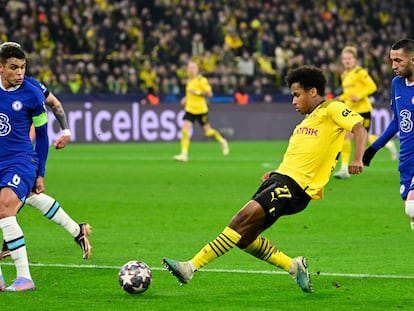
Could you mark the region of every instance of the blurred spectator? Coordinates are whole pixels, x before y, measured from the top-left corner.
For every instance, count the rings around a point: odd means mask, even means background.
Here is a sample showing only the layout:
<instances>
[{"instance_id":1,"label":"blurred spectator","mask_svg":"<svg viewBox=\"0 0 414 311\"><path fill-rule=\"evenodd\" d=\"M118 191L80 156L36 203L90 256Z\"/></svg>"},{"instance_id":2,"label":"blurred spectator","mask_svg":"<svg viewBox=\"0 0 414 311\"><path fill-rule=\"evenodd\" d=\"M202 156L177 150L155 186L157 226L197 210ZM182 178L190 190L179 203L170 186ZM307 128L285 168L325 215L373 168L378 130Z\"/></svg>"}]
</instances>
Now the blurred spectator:
<instances>
[{"instance_id":1,"label":"blurred spectator","mask_svg":"<svg viewBox=\"0 0 414 311\"><path fill-rule=\"evenodd\" d=\"M238 58L237 63L236 65L238 74L244 78L247 84L249 84L253 81L255 73L255 62L248 51L244 50L242 53L242 56Z\"/></svg>"},{"instance_id":2,"label":"blurred spectator","mask_svg":"<svg viewBox=\"0 0 414 311\"><path fill-rule=\"evenodd\" d=\"M150 89L156 90L157 88L157 75L155 70L152 66L151 62L149 61L145 61L143 65L142 69L139 73L140 84L142 91L143 89L146 93Z\"/></svg>"},{"instance_id":3,"label":"blurred spectator","mask_svg":"<svg viewBox=\"0 0 414 311\"><path fill-rule=\"evenodd\" d=\"M231 26L230 27L229 25L227 34L225 36L224 41L227 46L231 49L236 56L239 56L241 53L241 49L243 46L243 42L240 36L235 29Z\"/></svg>"},{"instance_id":4,"label":"blurred spectator","mask_svg":"<svg viewBox=\"0 0 414 311\"><path fill-rule=\"evenodd\" d=\"M192 47L192 56L201 57L204 53L204 44L202 36L200 33L195 33L193 36L192 43L191 41Z\"/></svg>"},{"instance_id":5,"label":"blurred spectator","mask_svg":"<svg viewBox=\"0 0 414 311\"><path fill-rule=\"evenodd\" d=\"M157 93L171 88L171 78L175 77L174 93L179 89L182 95L185 78L181 65L191 60L197 61L211 81L220 81L214 88L227 93L238 88L238 80L234 78L236 64L243 51L247 51L253 59L255 68L253 80L247 73L246 78L255 83L254 90L288 93L283 78L288 70L303 64L315 64L324 68L329 86L335 94L340 86L337 57L341 47L347 44L359 46L361 51L361 63L372 75L386 99L392 74L388 63L389 42L405 37L414 37L414 23L410 15L414 0L367 1L363 0L298 1L288 2L282 0L256 1L201 0L181 1L134 1L130 0L82 1L42 0L20 1L4 1L0 24L0 41L18 41L28 54L28 73L50 85L55 83L57 94L68 91L65 83L70 85L70 91L78 94L102 88L102 92L121 94L127 92L147 94L149 88L153 88ZM136 72L139 84L133 88L128 71L132 67ZM62 83L61 75L65 75L68 82ZM246 91L253 88L248 83Z\"/></svg>"}]
</instances>

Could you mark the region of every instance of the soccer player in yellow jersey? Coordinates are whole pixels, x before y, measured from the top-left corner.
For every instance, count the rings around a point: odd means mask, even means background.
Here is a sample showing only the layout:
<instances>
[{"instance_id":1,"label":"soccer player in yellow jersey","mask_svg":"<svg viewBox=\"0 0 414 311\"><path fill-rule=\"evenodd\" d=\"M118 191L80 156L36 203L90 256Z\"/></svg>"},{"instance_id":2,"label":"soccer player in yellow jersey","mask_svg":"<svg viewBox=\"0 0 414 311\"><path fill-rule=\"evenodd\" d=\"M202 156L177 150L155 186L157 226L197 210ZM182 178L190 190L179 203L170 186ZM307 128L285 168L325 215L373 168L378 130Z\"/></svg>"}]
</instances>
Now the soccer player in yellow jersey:
<instances>
[{"instance_id":1,"label":"soccer player in yellow jersey","mask_svg":"<svg viewBox=\"0 0 414 311\"><path fill-rule=\"evenodd\" d=\"M188 154L190 143L190 134L189 134L194 122L197 121L202 127L204 134L209 137L213 137L216 141L220 143L222 147L222 152L225 156L229 154L229 148L227 140L223 138L218 131L211 127L208 116L208 106L206 98L213 96L212 89L207 78L203 76L199 73L199 68L196 63L191 61L187 64L188 80L186 86L186 96L181 100L181 104L185 106L185 114L183 119L181 145L181 154L174 156L175 160L184 162L188 161Z\"/></svg>"},{"instance_id":2,"label":"soccer player in yellow jersey","mask_svg":"<svg viewBox=\"0 0 414 311\"><path fill-rule=\"evenodd\" d=\"M308 271L308 263L307 258L300 256L292 258L283 253L270 241L261 234L282 216L294 214L304 210L310 201L322 198L324 188L336 163L338 155L342 147L346 130L354 134L355 143L354 160L349 166L349 173L358 175L363 169L362 155L363 156L367 133L362 123L363 119L359 114L352 111L342 102L334 100L324 100L326 80L321 70L311 66L303 66L289 72L286 77L286 81L291 90L293 97L292 103L296 110L305 116L302 122L296 126L290 138L288 146L281 163L276 170L265 173L262 177L262 184L250 199L236 214L220 234L212 241L207 244L189 261L178 261L163 257L163 262L169 271L183 284L189 283L196 271L231 250L235 246L259 259L283 269L289 273L293 279L304 292L313 292Z\"/></svg>"},{"instance_id":3,"label":"soccer player in yellow jersey","mask_svg":"<svg viewBox=\"0 0 414 311\"><path fill-rule=\"evenodd\" d=\"M344 102L352 110L360 114L364 119L364 126L368 132L371 124L371 117L372 105L369 96L376 92L377 86L367 71L358 65L357 50L354 46L345 46L342 51L341 56L341 60L345 70L341 75L342 87L342 94L338 96L338 99ZM348 165L350 161L352 148L352 133L347 132L341 154L341 169L334 174L335 178L345 179L350 177L348 170ZM394 142L390 141L387 146L391 154L391 158L395 160L397 156L397 152ZM368 143L373 143L377 137L376 135L368 135Z\"/></svg>"}]
</instances>

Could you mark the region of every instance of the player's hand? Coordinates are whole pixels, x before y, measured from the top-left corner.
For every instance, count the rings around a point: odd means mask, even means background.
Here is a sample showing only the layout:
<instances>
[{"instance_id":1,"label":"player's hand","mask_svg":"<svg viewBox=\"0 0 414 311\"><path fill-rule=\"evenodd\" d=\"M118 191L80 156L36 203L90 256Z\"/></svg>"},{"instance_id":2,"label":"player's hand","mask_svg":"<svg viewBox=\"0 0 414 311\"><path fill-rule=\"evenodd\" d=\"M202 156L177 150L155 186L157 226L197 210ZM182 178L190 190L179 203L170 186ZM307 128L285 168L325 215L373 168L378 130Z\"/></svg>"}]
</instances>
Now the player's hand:
<instances>
[{"instance_id":1,"label":"player's hand","mask_svg":"<svg viewBox=\"0 0 414 311\"><path fill-rule=\"evenodd\" d=\"M362 173L363 169L363 162L361 161L354 161L348 165L348 170L350 174L358 174Z\"/></svg>"},{"instance_id":2,"label":"player's hand","mask_svg":"<svg viewBox=\"0 0 414 311\"><path fill-rule=\"evenodd\" d=\"M365 166L369 166L372 159L375 155L378 150L375 149L371 146L370 146L365 150L362 161Z\"/></svg>"},{"instance_id":3,"label":"player's hand","mask_svg":"<svg viewBox=\"0 0 414 311\"><path fill-rule=\"evenodd\" d=\"M53 143L53 147L54 145L55 149L63 149L68 144L70 140L70 136L68 135L62 135L54 142Z\"/></svg>"},{"instance_id":4,"label":"player's hand","mask_svg":"<svg viewBox=\"0 0 414 311\"><path fill-rule=\"evenodd\" d=\"M269 171L262 175L261 180L261 182L264 182L269 178L270 174L274 172L275 171Z\"/></svg>"},{"instance_id":5,"label":"player's hand","mask_svg":"<svg viewBox=\"0 0 414 311\"><path fill-rule=\"evenodd\" d=\"M38 194L44 192L45 188L44 187L43 177L42 176L38 176L35 182L35 184L34 189L33 189L36 194Z\"/></svg>"}]
</instances>

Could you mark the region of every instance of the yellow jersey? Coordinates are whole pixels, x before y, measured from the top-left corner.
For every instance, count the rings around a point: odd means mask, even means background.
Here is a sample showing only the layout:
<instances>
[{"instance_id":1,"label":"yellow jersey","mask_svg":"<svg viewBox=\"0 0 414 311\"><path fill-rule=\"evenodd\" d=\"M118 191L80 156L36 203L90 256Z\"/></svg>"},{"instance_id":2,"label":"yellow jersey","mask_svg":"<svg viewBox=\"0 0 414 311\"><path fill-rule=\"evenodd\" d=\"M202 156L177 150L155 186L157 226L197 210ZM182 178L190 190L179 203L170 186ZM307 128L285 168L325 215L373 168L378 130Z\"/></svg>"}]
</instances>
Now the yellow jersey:
<instances>
[{"instance_id":1,"label":"yellow jersey","mask_svg":"<svg viewBox=\"0 0 414 311\"><path fill-rule=\"evenodd\" d=\"M351 110L359 113L363 113L372 111L372 106L370 101L368 97L372 94L377 90L376 84L369 74L364 68L358 66L353 69L349 71L342 73L341 77L343 93L339 97L340 100L345 102ZM360 100L356 102L351 101L351 95L356 95Z\"/></svg>"},{"instance_id":2,"label":"yellow jersey","mask_svg":"<svg viewBox=\"0 0 414 311\"><path fill-rule=\"evenodd\" d=\"M201 94L206 92L210 92L212 88L209 83L207 78L201 75L187 81L186 88L186 98L185 111L196 115L200 114L204 114L208 112L208 107L206 97L198 95L197 94ZM195 91L196 94L192 94L190 91Z\"/></svg>"},{"instance_id":3,"label":"yellow jersey","mask_svg":"<svg viewBox=\"0 0 414 311\"><path fill-rule=\"evenodd\" d=\"M322 198L324 186L326 185L335 166L340 152L342 148L346 131L351 131L354 125L360 121L362 124L363 119L359 114L350 110L344 103L334 100L329 100L323 102L304 118L302 122L296 126L289 140L288 147L281 163L277 169L276 172L289 176L295 180L313 200Z\"/></svg>"}]
</instances>

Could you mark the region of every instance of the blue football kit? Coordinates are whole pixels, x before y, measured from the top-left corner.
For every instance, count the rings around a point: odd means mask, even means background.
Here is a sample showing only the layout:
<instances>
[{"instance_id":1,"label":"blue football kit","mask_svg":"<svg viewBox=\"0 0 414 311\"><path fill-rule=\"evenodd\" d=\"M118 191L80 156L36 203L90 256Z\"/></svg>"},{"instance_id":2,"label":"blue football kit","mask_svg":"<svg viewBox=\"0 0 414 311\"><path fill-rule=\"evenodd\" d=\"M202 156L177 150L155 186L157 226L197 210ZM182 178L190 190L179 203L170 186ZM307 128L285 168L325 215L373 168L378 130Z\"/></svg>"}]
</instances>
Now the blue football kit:
<instances>
[{"instance_id":1,"label":"blue football kit","mask_svg":"<svg viewBox=\"0 0 414 311\"><path fill-rule=\"evenodd\" d=\"M38 176L44 176L46 161L48 153L47 120L47 114L44 102L44 95L40 88L25 80L23 83L12 90L6 90L0 86L0 187L10 187L18 196L23 202L32 189ZM34 150L29 135L30 128L32 124L35 126L36 134L36 146Z\"/></svg>"},{"instance_id":2,"label":"blue football kit","mask_svg":"<svg viewBox=\"0 0 414 311\"><path fill-rule=\"evenodd\" d=\"M414 184L413 180L414 174L414 83L409 85L407 79L396 76L398 77L393 78L391 86L391 109L393 113L393 116L391 121L384 132L372 145L373 148L377 150L381 148L393 137L398 133L400 141L400 148L399 165L398 169L400 173L400 193L402 198L406 199L408 192L414 188Z\"/></svg>"}]
</instances>

